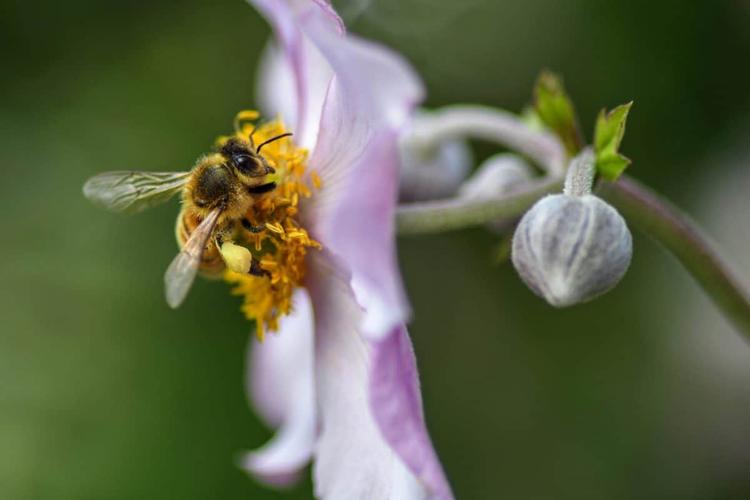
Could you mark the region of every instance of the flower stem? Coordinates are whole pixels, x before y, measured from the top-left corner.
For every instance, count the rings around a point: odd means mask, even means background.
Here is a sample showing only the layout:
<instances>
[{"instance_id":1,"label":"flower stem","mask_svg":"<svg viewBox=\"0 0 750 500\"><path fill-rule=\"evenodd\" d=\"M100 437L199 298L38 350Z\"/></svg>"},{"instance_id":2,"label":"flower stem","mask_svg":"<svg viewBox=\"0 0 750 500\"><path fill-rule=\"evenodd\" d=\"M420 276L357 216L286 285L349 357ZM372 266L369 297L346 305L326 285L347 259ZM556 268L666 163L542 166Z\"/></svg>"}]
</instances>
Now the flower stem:
<instances>
[{"instance_id":1,"label":"flower stem","mask_svg":"<svg viewBox=\"0 0 750 500\"><path fill-rule=\"evenodd\" d=\"M510 219L520 216L542 196L561 190L564 181L560 178L547 179L528 183L523 189L513 193L492 198L470 199L457 198L406 204L398 207L396 222L398 233L402 235L437 233L483 224L501 219Z\"/></svg>"},{"instance_id":2,"label":"flower stem","mask_svg":"<svg viewBox=\"0 0 750 500\"><path fill-rule=\"evenodd\" d=\"M750 296L739 280L737 274L719 254L713 242L688 215L652 190L633 179L623 175L616 183L601 183L598 192L618 209L634 226L660 243L676 257L690 273L722 312L731 320L739 331L750 341Z\"/></svg>"}]
</instances>

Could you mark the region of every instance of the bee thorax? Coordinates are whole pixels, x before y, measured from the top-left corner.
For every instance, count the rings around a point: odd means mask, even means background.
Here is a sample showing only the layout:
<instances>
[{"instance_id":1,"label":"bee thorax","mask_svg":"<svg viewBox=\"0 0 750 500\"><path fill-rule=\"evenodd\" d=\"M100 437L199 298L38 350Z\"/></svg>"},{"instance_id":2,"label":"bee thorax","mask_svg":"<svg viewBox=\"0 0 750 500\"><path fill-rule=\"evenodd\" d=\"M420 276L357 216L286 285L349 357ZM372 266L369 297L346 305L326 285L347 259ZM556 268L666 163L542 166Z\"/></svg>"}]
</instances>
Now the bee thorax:
<instances>
[{"instance_id":1,"label":"bee thorax","mask_svg":"<svg viewBox=\"0 0 750 500\"><path fill-rule=\"evenodd\" d=\"M196 172L194 184L191 194L193 203L202 208L215 207L223 203L228 203L233 189L233 181L231 172L219 165L213 165L200 169Z\"/></svg>"}]
</instances>

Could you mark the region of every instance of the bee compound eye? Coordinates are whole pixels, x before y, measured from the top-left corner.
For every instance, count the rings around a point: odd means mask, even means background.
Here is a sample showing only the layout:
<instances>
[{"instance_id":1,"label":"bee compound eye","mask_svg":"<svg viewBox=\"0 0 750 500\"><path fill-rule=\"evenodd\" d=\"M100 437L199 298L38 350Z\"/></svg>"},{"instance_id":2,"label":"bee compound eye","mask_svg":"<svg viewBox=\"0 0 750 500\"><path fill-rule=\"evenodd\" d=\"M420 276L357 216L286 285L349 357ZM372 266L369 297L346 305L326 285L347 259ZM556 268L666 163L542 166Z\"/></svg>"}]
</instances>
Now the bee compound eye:
<instances>
[{"instance_id":1,"label":"bee compound eye","mask_svg":"<svg viewBox=\"0 0 750 500\"><path fill-rule=\"evenodd\" d=\"M232 161L238 170L244 173L251 173L255 170L257 170L257 162L253 158L248 155L240 154L232 156Z\"/></svg>"}]
</instances>

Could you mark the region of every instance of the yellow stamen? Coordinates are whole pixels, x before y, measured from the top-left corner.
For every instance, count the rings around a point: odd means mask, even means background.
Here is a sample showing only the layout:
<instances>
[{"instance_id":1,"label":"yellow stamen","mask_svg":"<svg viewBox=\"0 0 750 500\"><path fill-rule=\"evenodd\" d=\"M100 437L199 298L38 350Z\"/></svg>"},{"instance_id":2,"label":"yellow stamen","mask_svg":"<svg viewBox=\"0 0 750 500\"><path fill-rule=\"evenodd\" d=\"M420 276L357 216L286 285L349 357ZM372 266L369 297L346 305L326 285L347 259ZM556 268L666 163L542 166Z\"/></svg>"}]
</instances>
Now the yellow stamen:
<instances>
[{"instance_id":1,"label":"yellow stamen","mask_svg":"<svg viewBox=\"0 0 750 500\"><path fill-rule=\"evenodd\" d=\"M258 119L260 115L257 111L253 110L243 110L236 115L233 123L234 127L235 133L238 133L242 132L243 128L247 126L246 122L251 122ZM246 137L247 138L252 131L252 128Z\"/></svg>"},{"instance_id":2,"label":"yellow stamen","mask_svg":"<svg viewBox=\"0 0 750 500\"><path fill-rule=\"evenodd\" d=\"M284 230L282 226L280 224L276 223L271 223L267 222L265 225L267 229L268 229L278 234L284 234Z\"/></svg>"},{"instance_id":3,"label":"yellow stamen","mask_svg":"<svg viewBox=\"0 0 750 500\"><path fill-rule=\"evenodd\" d=\"M262 341L266 331L277 331L280 317L290 313L292 306L292 296L295 289L302 286L306 270L306 256L308 249L320 249L321 245L310 237L307 231L296 218L300 199L309 198L314 192L305 182L307 151L294 145L292 138L285 138L268 144L263 147L261 155L277 170L273 180L277 183L276 189L258 197L246 217L252 226L267 229L258 233L242 230L239 240L249 247L262 268L270 276L258 276L226 270L225 280L235 285L232 293L243 297L242 311L248 319L256 321L256 336ZM266 140L287 132L280 119L257 125L251 122L259 117L256 111L241 111L235 119L235 137L248 141L251 133L253 144L259 144ZM320 178L313 172L308 179L317 190L320 186ZM230 137L223 137L216 140L220 147Z\"/></svg>"}]
</instances>

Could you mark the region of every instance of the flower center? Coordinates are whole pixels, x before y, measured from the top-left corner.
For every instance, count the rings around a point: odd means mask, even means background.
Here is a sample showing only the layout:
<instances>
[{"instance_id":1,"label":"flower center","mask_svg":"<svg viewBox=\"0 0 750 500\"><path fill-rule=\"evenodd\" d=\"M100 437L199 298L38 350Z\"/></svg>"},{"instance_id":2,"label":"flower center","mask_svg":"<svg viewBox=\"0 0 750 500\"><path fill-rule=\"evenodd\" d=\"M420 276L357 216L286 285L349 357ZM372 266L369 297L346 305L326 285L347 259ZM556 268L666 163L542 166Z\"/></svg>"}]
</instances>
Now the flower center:
<instances>
[{"instance_id":1,"label":"flower center","mask_svg":"<svg viewBox=\"0 0 750 500\"><path fill-rule=\"evenodd\" d=\"M246 214L247 226L254 229L243 229L240 240L245 243L268 276L257 276L226 270L224 280L234 285L232 293L243 298L242 311L248 319L255 321L257 338L263 340L266 331L277 331L279 318L290 313L292 306L292 297L294 290L302 285L306 270L305 257L309 248L320 249L321 245L310 237L306 229L302 227L298 219L300 199L312 196L314 190L320 188L320 180L315 171L306 176L307 150L296 146L290 137L265 144L259 152L277 172L268 177L278 185L274 190L256 196L253 204ZM235 135L218 139L217 144L221 146L233 137L246 141L250 138L253 144L258 145L288 132L279 119L257 125L252 122L260 116L255 111L241 111L235 120Z\"/></svg>"}]
</instances>

